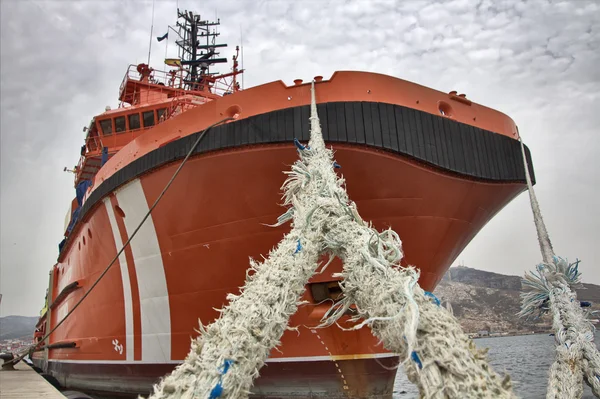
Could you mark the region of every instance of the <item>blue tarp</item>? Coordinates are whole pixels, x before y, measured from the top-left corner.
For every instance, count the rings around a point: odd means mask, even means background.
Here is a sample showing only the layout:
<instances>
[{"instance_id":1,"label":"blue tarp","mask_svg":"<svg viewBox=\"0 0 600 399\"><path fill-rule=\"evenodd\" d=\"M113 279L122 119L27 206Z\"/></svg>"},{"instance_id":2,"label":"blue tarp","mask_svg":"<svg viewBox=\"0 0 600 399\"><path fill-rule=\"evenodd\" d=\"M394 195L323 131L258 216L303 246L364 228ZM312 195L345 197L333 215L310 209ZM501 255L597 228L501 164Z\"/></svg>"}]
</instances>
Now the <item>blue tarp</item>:
<instances>
[{"instance_id":1,"label":"blue tarp","mask_svg":"<svg viewBox=\"0 0 600 399\"><path fill-rule=\"evenodd\" d=\"M64 238L59 244L58 246L59 250L59 254L62 250L62 249L66 242L66 238Z\"/></svg>"},{"instance_id":2,"label":"blue tarp","mask_svg":"<svg viewBox=\"0 0 600 399\"><path fill-rule=\"evenodd\" d=\"M92 182L89 180L85 180L81 182L76 186L76 197L78 205L76 209L72 213L70 222L67 228L67 233L66 231L67 237L71 232L78 219L85 194L88 188L91 186ZM59 243L59 253L61 252L64 245L65 246L66 238Z\"/></svg>"},{"instance_id":3,"label":"blue tarp","mask_svg":"<svg viewBox=\"0 0 600 399\"><path fill-rule=\"evenodd\" d=\"M83 198L87 190L91 185L91 181L89 180L83 180L83 181L79 183L76 187L76 196L79 208L81 205L82 207L82 204Z\"/></svg>"},{"instance_id":4,"label":"blue tarp","mask_svg":"<svg viewBox=\"0 0 600 399\"><path fill-rule=\"evenodd\" d=\"M67 234L70 234L78 218L81 208L82 207L79 207L73 211L70 223L67 229Z\"/></svg>"},{"instance_id":5,"label":"blue tarp","mask_svg":"<svg viewBox=\"0 0 600 399\"><path fill-rule=\"evenodd\" d=\"M103 147L102 151L101 160L101 166L102 166L107 162L108 158L108 147Z\"/></svg>"}]
</instances>

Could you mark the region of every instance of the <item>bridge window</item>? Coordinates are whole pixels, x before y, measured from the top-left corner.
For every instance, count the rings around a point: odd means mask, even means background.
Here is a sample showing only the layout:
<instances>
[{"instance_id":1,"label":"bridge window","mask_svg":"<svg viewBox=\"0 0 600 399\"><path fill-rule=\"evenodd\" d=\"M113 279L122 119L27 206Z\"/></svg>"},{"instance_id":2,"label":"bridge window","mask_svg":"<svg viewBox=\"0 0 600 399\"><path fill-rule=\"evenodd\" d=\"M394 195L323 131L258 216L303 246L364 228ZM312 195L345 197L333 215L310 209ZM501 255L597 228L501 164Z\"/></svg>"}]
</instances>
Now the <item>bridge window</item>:
<instances>
[{"instance_id":1,"label":"bridge window","mask_svg":"<svg viewBox=\"0 0 600 399\"><path fill-rule=\"evenodd\" d=\"M126 129L125 116L115 117L115 129L116 133L124 132Z\"/></svg>"},{"instance_id":2,"label":"bridge window","mask_svg":"<svg viewBox=\"0 0 600 399\"><path fill-rule=\"evenodd\" d=\"M154 125L155 124L154 115L154 111L148 111L143 113L143 121L144 127L149 127Z\"/></svg>"},{"instance_id":3,"label":"bridge window","mask_svg":"<svg viewBox=\"0 0 600 399\"><path fill-rule=\"evenodd\" d=\"M100 124L103 135L111 135L112 133L112 121L111 119L108 119L100 121Z\"/></svg>"},{"instance_id":4,"label":"bridge window","mask_svg":"<svg viewBox=\"0 0 600 399\"><path fill-rule=\"evenodd\" d=\"M167 114L167 108L157 109L157 118L159 123L164 122L162 121L166 120Z\"/></svg>"},{"instance_id":5,"label":"bridge window","mask_svg":"<svg viewBox=\"0 0 600 399\"><path fill-rule=\"evenodd\" d=\"M137 114L132 114L128 116L129 120L129 129L131 130L135 130L140 128L141 127L140 122L140 115L136 113Z\"/></svg>"}]
</instances>

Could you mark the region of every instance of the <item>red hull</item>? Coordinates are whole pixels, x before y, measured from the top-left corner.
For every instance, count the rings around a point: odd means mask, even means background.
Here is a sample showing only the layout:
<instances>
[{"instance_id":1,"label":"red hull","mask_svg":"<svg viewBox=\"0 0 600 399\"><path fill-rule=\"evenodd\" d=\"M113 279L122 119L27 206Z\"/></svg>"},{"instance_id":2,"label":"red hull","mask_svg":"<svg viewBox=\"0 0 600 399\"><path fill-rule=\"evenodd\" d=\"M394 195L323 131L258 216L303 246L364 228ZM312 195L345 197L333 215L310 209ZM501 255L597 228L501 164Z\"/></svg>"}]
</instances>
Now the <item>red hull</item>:
<instances>
[{"instance_id":1,"label":"red hull","mask_svg":"<svg viewBox=\"0 0 600 399\"><path fill-rule=\"evenodd\" d=\"M273 222L281 212L278 195L284 176L281 171L297 158L292 145L248 149L243 151L223 151L191 160L152 215L152 220L162 255L170 316L170 356L166 361L183 359L189 350L189 340L199 322L208 323L219 315L214 309L222 307L228 292L238 292L244 281L249 256L257 258L266 253L280 240L287 228L271 228L264 225ZM354 199L362 216L381 230L390 226L402 237L407 263L421 265L421 286L431 290L454 259L475 234L494 214L523 189L522 184L494 184L471 181L449 176L382 152L347 146L336 146L336 159L343 167L350 197ZM53 350L53 361L125 361L125 356L113 350L112 339L126 342L123 285L119 269L115 267L79 312L53 335L52 341L65 341L80 336L79 348ZM343 332L334 326L314 333L307 328L301 328L299 337L295 332L285 332L280 351L271 354L275 358L347 357L385 353L367 329L356 332ZM117 251L106 207L98 207L83 230L97 231L72 256L91 268L87 281L91 281ZM362 378L347 379L349 389L367 393L384 392L391 393L394 373L386 372L387 383L382 384L372 378L386 370L378 366L362 369ZM174 164L140 178L146 203L152 204L178 165ZM284 372L292 363L297 371L298 362L269 364L267 374L256 381L256 391L281 396L290 386L288 377L282 386L276 377L266 377L274 370ZM141 332L141 311L145 307L134 292L132 303L133 361L144 362ZM313 317L314 306L309 305L300 308L291 321L292 326L316 326L319 312ZM136 216L127 213L132 204L121 203L118 195L112 197L110 206L123 210L124 218L116 211L115 218L124 242L127 234L123 221ZM343 378L318 367L322 379L336 388L331 392L338 392ZM125 250L130 281L135 280L138 261L130 249ZM56 324L61 308L74 304L83 292L77 291L60 305L52 321ZM135 393L140 385L127 379L112 388ZM328 273L314 277L314 281L332 281L331 274L339 271L340 264L334 264ZM80 318L92 311L106 316L82 323ZM64 381L68 386L79 387L67 377ZM156 380L162 374L158 373L144 383ZM302 374L290 373L301 382ZM131 242L135 250L140 236ZM308 292L305 299L313 300Z\"/></svg>"},{"instance_id":2,"label":"red hull","mask_svg":"<svg viewBox=\"0 0 600 399\"><path fill-rule=\"evenodd\" d=\"M57 324L87 290L125 242L179 165L175 160L186 154L179 145L190 141L188 136L211 123L220 109L226 111L236 102L250 114L208 137L201 155L191 158L143 227L105 278L66 322L50 338L50 343L73 343L73 348L54 349L34 355L36 363L56 376L63 385L75 389L127 394L148 393L152 384L186 356L199 319L206 325L216 318L229 292L238 293L245 280L248 258L266 255L288 229L267 227L284 211L278 204L285 171L298 157L287 135L305 134L301 107L275 112L272 119L261 119L261 112L284 108L286 89L277 83L235 94L197 108L152 129L119 152L100 171L86 198L81 219L75 226L51 275L49 328ZM518 161L516 142L508 137L514 124L505 116L480 106L464 111L456 104L456 114L469 121L474 108L486 129L498 122L502 135L435 118L426 112L399 107L410 102L411 91L422 91L432 99L446 95L380 75L356 74L365 81L355 81L353 93L343 94L338 86L345 80L353 81L351 72L316 88L321 97L334 101L346 96L355 102L322 104L324 130L347 182L348 193L364 219L372 221L377 229L393 228L402 238L406 263L420 267L422 288L432 291L454 259L489 220L525 188L516 164L505 161L506 153ZM385 369L398 359L384 350L367 327L357 331L343 331L336 326L313 330L328 305L317 305L311 285L303 297L311 304L300 307L289 323L299 327L299 333L287 331L256 381L254 390L259 397L391 397L395 372ZM311 284L334 281L332 274L341 271L339 262L311 280ZM296 102L307 102L306 87L295 87ZM252 101L257 98L278 98L260 107ZM76 280L82 288L66 289ZM361 91L362 84L379 90ZM366 98L388 103L366 103ZM273 140L273 131L284 132ZM247 129L262 123L255 131Z\"/></svg>"}]
</instances>

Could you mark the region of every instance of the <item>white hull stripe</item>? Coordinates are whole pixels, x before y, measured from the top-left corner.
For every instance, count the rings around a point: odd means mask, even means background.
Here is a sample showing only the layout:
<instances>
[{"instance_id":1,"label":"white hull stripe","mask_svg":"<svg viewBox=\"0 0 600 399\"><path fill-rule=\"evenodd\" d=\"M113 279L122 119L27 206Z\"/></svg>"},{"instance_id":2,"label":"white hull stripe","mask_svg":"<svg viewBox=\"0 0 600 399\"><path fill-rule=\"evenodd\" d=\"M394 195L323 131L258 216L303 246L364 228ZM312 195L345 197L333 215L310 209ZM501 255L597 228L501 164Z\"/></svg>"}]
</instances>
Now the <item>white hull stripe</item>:
<instances>
[{"instance_id":1,"label":"white hull stripe","mask_svg":"<svg viewBox=\"0 0 600 399\"><path fill-rule=\"evenodd\" d=\"M126 361L133 361L134 357L134 351L133 318L132 295L127 262L124 251L118 258L119 261L123 288L125 319L125 343ZM117 252L121 249L123 245L112 205L109 198L105 198L103 201L108 214L108 216L113 234Z\"/></svg>"},{"instance_id":2,"label":"white hull stripe","mask_svg":"<svg viewBox=\"0 0 600 399\"><path fill-rule=\"evenodd\" d=\"M325 361L359 360L366 359L398 357L398 354L388 353L382 353L378 354L365 354L351 355L329 356L317 356L270 358L266 360L267 363L290 362L302 362ZM175 360L159 362L141 361L131 361L109 360L104 361L92 360L76 360L71 359L67 360L50 360L51 362L60 363L75 363L98 364L181 364L184 360Z\"/></svg>"},{"instance_id":3,"label":"white hull stripe","mask_svg":"<svg viewBox=\"0 0 600 399\"><path fill-rule=\"evenodd\" d=\"M171 330L169 297L162 257L152 217L150 215L130 243L137 277L140 301L142 348L142 362L157 363L169 363L171 359ZM115 192L119 206L125 214L124 223L129 238L149 209L147 201L140 180L136 179Z\"/></svg>"},{"instance_id":4,"label":"white hull stripe","mask_svg":"<svg viewBox=\"0 0 600 399\"><path fill-rule=\"evenodd\" d=\"M291 357L269 358L265 361L269 363L288 362L295 362L302 361L300 362L323 361L332 361L355 360L365 359L382 358L396 357L399 355L392 353L381 353L377 354L366 354L344 355L336 355L297 357Z\"/></svg>"}]
</instances>

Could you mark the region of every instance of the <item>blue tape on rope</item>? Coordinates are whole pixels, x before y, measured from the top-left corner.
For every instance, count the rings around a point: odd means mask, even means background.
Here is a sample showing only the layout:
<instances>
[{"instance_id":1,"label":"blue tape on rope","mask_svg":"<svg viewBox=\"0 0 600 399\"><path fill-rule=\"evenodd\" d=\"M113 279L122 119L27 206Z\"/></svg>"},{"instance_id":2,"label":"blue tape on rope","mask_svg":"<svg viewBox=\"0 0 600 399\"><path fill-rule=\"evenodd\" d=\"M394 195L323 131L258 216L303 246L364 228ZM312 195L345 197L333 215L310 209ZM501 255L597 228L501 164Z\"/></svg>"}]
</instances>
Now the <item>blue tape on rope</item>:
<instances>
[{"instance_id":1,"label":"blue tape on rope","mask_svg":"<svg viewBox=\"0 0 600 399\"><path fill-rule=\"evenodd\" d=\"M544 265L542 264L538 264L536 267L537 271L540 272L544 269Z\"/></svg>"},{"instance_id":2,"label":"blue tape on rope","mask_svg":"<svg viewBox=\"0 0 600 399\"><path fill-rule=\"evenodd\" d=\"M227 372L232 364L233 364L233 360L229 359L226 359L223 365L219 371L221 375L217 384L211 391L210 394L209 399L215 399L219 397L220 397L223 392L222 380L222 376L227 373Z\"/></svg>"},{"instance_id":3,"label":"blue tape on rope","mask_svg":"<svg viewBox=\"0 0 600 399\"><path fill-rule=\"evenodd\" d=\"M230 367L233 363L234 361L230 359L226 359L224 362L223 369L222 367L221 374L224 375L228 371Z\"/></svg>"},{"instance_id":4,"label":"blue tape on rope","mask_svg":"<svg viewBox=\"0 0 600 399\"><path fill-rule=\"evenodd\" d=\"M591 307L592 303L588 301L580 301L580 306L583 307Z\"/></svg>"},{"instance_id":5,"label":"blue tape on rope","mask_svg":"<svg viewBox=\"0 0 600 399\"><path fill-rule=\"evenodd\" d=\"M300 150L304 150L307 148L299 142L298 139L294 138L294 143L296 147Z\"/></svg>"},{"instance_id":6,"label":"blue tape on rope","mask_svg":"<svg viewBox=\"0 0 600 399\"><path fill-rule=\"evenodd\" d=\"M219 383L211 390L210 394L209 399L215 399L221 396L222 392L223 392L223 388L221 384L221 381L219 381Z\"/></svg>"},{"instance_id":7,"label":"blue tape on rope","mask_svg":"<svg viewBox=\"0 0 600 399\"><path fill-rule=\"evenodd\" d=\"M441 302L440 301L433 293L426 291L424 292L426 296L432 298L437 306L440 306Z\"/></svg>"},{"instance_id":8,"label":"blue tape on rope","mask_svg":"<svg viewBox=\"0 0 600 399\"><path fill-rule=\"evenodd\" d=\"M411 357L414 362L418 365L419 369L422 369L423 367L420 359L418 355L414 350L411 354Z\"/></svg>"},{"instance_id":9,"label":"blue tape on rope","mask_svg":"<svg viewBox=\"0 0 600 399\"><path fill-rule=\"evenodd\" d=\"M300 240L299 238L297 242L297 247L294 253L295 254L296 254L301 251L302 247Z\"/></svg>"},{"instance_id":10,"label":"blue tape on rope","mask_svg":"<svg viewBox=\"0 0 600 399\"><path fill-rule=\"evenodd\" d=\"M336 162L333 163L334 168L339 168L337 169L341 168L341 165Z\"/></svg>"}]
</instances>

